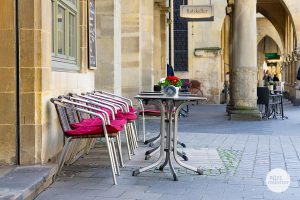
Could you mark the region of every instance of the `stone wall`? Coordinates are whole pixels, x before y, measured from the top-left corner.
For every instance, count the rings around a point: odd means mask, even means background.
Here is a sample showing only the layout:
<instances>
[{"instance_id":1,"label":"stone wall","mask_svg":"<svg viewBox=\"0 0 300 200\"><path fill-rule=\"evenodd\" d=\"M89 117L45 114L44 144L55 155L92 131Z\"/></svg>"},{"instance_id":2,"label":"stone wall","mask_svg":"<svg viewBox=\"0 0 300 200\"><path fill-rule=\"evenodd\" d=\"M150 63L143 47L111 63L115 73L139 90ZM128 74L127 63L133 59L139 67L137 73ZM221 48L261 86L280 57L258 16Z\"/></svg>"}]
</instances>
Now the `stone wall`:
<instances>
[{"instance_id":1,"label":"stone wall","mask_svg":"<svg viewBox=\"0 0 300 200\"><path fill-rule=\"evenodd\" d=\"M199 48L214 47L221 48L221 36L222 26L224 21L225 15L225 8L228 3L224 0L212 0L212 4L214 5L214 21L210 22L188 22L188 41L189 53L188 51L189 59L188 64L189 62L188 72L175 72L178 77L185 78L194 79L199 80L202 84L202 88L205 97L208 97L209 101L216 103L220 103L220 94L223 88L224 83L221 81L222 61L221 55L221 51L204 51L200 52L201 56L194 56L194 49ZM207 5L208 1L204 0L194 0L189 2L189 4L202 5Z\"/></svg>"},{"instance_id":2,"label":"stone wall","mask_svg":"<svg viewBox=\"0 0 300 200\"><path fill-rule=\"evenodd\" d=\"M0 70L0 97L0 141L0 165L5 163L8 164L14 164L16 161L16 125L15 127L16 119L16 106L16 79L15 70L16 64L15 60L16 56L15 42L15 6L14 1L10 0L1 0L0 3Z\"/></svg>"},{"instance_id":3,"label":"stone wall","mask_svg":"<svg viewBox=\"0 0 300 200\"><path fill-rule=\"evenodd\" d=\"M85 37L87 30L87 18L86 14L87 4L86 0L80 0L80 12L82 13L80 17L80 32L83 33L80 42L80 55L81 59L80 64L80 71L76 72L71 72L51 71L51 60L49 60L49 56L51 59L51 43L44 47L42 51L47 52L48 56L47 55L48 60L45 64L49 66L48 69L50 71L44 71L43 81L42 83L43 87L43 91L41 107L42 111L42 134L40 139L42 143L41 153L41 162L44 163L48 162L60 152L62 148L63 142L63 136L56 112L52 103L49 101L51 97L56 97L59 95L66 94L70 92L74 92L78 93L82 92L91 91L95 89L95 77L94 70L88 70L87 53L87 37ZM43 13L51 12L50 7L51 3L47 4L46 1L43 1L44 7ZM45 21L45 26L47 25L50 31L51 29L51 18L48 17ZM51 37L51 34L48 35Z\"/></svg>"},{"instance_id":4,"label":"stone wall","mask_svg":"<svg viewBox=\"0 0 300 200\"><path fill-rule=\"evenodd\" d=\"M122 81L121 78L121 0L96 0L96 33L97 37L96 41L97 45L97 65L95 81L95 85L96 89L109 91L117 94L121 94Z\"/></svg>"},{"instance_id":5,"label":"stone wall","mask_svg":"<svg viewBox=\"0 0 300 200\"><path fill-rule=\"evenodd\" d=\"M20 55L21 99L21 128L20 153L21 164L47 163L60 152L63 141L63 137L61 129L58 124L57 115L53 105L49 102L50 98L62 94L69 92L75 92L88 91L94 89L94 72L87 69L87 40L83 36L80 43L81 60L80 65L81 71L77 72L60 72L52 71L51 56L51 23L51 1L35 0L20 0ZM5 159L3 159L5 163L11 163L13 159L13 154L15 150L15 136L11 142L6 134L6 141L0 144L7 144L7 154ZM87 30L86 23L86 0L80 0L81 19L80 32L84 34ZM14 51L5 57L15 59ZM14 118L15 110L13 106L9 112ZM12 71L8 77L15 75ZM15 79L13 77L10 83L14 83ZM10 101L14 104L14 98ZM9 104L7 107L1 106L1 108L8 108ZM7 89L12 89L12 87L7 87ZM9 150L9 146L14 147ZM1 150L1 157L3 155ZM13 92L9 92L14 95Z\"/></svg>"},{"instance_id":6,"label":"stone wall","mask_svg":"<svg viewBox=\"0 0 300 200\"><path fill-rule=\"evenodd\" d=\"M153 67L154 39L154 0L140 0L140 21L141 25L140 34L140 42L141 64L141 69L140 67L141 73L140 79L141 81L141 90L148 91L153 89L154 82L153 75Z\"/></svg>"},{"instance_id":7,"label":"stone wall","mask_svg":"<svg viewBox=\"0 0 300 200\"><path fill-rule=\"evenodd\" d=\"M122 6L121 4L122 14L122 70L122 94L128 97L132 97L139 91L140 85L140 68L141 64L140 60L141 56L140 51L140 14L139 16L140 8L140 0L122 0Z\"/></svg>"}]
</instances>

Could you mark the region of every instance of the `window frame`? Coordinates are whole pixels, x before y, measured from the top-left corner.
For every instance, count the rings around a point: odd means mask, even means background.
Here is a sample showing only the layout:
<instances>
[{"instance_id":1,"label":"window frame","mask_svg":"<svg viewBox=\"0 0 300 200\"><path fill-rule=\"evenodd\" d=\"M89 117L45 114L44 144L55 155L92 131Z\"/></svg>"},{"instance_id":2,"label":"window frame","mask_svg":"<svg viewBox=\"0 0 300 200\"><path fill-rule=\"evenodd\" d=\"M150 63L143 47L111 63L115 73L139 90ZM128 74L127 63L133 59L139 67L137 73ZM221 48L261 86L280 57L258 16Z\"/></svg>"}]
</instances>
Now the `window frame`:
<instances>
[{"instance_id":1,"label":"window frame","mask_svg":"<svg viewBox=\"0 0 300 200\"><path fill-rule=\"evenodd\" d=\"M79 0L76 0L76 5L71 3L66 0L51 0L52 6L51 4L52 14L52 40L51 55L52 71L80 71L80 63L81 59L80 52L80 43L81 39L80 28L80 20L81 14L79 4L80 6ZM65 39L64 43L65 49L65 54L58 54L58 24L57 20L58 12L58 7L60 6L65 10L64 15L65 22L64 23L64 35ZM76 57L70 56L70 21L69 17L71 13L75 18L76 31L75 35L76 41L75 47Z\"/></svg>"}]
</instances>

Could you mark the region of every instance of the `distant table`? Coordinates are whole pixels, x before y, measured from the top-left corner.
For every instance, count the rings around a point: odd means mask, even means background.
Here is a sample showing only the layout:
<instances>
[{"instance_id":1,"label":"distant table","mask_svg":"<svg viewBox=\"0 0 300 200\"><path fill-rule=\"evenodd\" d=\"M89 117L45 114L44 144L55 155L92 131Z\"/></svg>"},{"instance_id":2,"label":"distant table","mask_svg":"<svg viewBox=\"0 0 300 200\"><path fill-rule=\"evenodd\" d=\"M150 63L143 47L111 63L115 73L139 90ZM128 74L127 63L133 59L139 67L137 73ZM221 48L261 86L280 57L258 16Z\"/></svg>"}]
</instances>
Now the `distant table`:
<instances>
[{"instance_id":1,"label":"distant table","mask_svg":"<svg viewBox=\"0 0 300 200\"><path fill-rule=\"evenodd\" d=\"M171 154L173 154L175 162L177 162L180 166L195 172L201 175L203 174L203 170L186 164L180 161L177 154L177 140L178 122L178 118L180 110L185 106L189 104L194 103L198 101L203 100L207 101L207 98L187 95L180 95L177 97L167 97L160 93L151 93L145 94L147 93L142 93L134 97L136 99L146 101L154 101L158 103L160 108L160 113L166 113L168 122L166 145L165 142L165 119L164 115L161 115L161 124L160 128L161 136L161 141L160 156L156 162L146 167L135 170L132 175L135 176L145 171L160 165L159 169L163 170L166 165L169 164L171 172L175 181L179 180L178 179L177 175L173 167L171 158ZM172 116L175 108L174 125L173 124Z\"/></svg>"},{"instance_id":2,"label":"distant table","mask_svg":"<svg viewBox=\"0 0 300 200\"><path fill-rule=\"evenodd\" d=\"M271 92L270 97L271 98L272 98L271 108L271 112L268 117L272 116L273 118L277 118L277 115L280 114L279 116L283 119L281 120L288 119L288 117L284 115L283 100L283 91L277 91L275 90ZM278 112L278 105L280 109Z\"/></svg>"}]
</instances>

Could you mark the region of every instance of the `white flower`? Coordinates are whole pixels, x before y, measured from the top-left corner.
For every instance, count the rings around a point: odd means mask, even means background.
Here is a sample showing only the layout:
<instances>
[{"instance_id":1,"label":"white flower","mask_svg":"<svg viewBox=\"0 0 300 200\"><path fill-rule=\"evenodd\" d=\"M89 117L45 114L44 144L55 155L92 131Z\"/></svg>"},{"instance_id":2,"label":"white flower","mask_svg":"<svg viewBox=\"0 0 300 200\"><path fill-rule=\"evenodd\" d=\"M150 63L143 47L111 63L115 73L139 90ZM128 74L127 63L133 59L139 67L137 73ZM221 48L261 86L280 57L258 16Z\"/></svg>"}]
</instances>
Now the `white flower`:
<instances>
[{"instance_id":1,"label":"white flower","mask_svg":"<svg viewBox=\"0 0 300 200\"><path fill-rule=\"evenodd\" d=\"M165 83L166 78L161 78L159 82L160 83Z\"/></svg>"}]
</instances>

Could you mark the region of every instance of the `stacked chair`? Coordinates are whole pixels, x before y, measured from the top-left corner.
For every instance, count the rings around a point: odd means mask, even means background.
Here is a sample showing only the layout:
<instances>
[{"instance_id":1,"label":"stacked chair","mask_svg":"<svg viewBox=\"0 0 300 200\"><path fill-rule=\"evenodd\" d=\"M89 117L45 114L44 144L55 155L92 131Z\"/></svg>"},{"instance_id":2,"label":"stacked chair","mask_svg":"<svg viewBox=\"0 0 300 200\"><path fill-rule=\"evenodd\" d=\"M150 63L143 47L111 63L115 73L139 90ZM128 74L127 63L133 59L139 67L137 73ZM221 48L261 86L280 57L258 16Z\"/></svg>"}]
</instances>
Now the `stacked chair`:
<instances>
[{"instance_id":1,"label":"stacked chair","mask_svg":"<svg viewBox=\"0 0 300 200\"><path fill-rule=\"evenodd\" d=\"M138 146L138 139L135 121L137 119L136 110L133 108L131 100L111 93L99 91L89 92L90 93L75 94L71 93L65 96L60 96L57 98L52 98L51 101L55 106L64 136L66 138L62 153L59 160L58 173L60 172L65 163L67 155L70 155L71 160L72 161L66 164L70 164L76 160L76 155L78 151L79 144L84 141L87 142L85 151L88 153L95 143L97 138L100 138L104 140L107 147L112 173L114 184L117 184L116 175L120 175L120 167L124 166L122 154L121 141L121 134L124 132L125 139L127 147L129 160L134 155L134 151Z\"/></svg>"}]
</instances>

